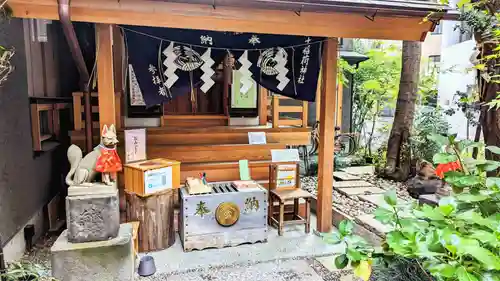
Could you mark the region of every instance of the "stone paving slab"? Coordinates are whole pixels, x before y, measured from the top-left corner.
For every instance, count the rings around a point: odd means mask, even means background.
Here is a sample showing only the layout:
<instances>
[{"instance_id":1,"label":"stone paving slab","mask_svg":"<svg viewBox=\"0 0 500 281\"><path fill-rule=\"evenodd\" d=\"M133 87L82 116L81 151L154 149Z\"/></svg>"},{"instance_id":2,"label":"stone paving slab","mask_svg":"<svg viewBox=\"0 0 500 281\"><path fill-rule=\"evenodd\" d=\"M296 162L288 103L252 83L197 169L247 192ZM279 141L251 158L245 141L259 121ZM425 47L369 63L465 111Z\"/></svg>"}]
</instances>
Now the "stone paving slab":
<instances>
[{"instance_id":1,"label":"stone paving slab","mask_svg":"<svg viewBox=\"0 0 500 281\"><path fill-rule=\"evenodd\" d=\"M217 267L251 263L252 264L260 263L280 259L289 259L304 258L317 256L334 255L343 251L343 244L336 245L326 244L321 237L316 236L313 232L306 234L303 225L294 225L285 227L283 236L279 236L275 227L268 227L268 243L247 244L234 247L228 247L220 249L208 249L200 251L184 252L181 243L181 239L177 236L174 245L165 250L149 253L154 258L158 274L176 274L184 272L212 267ZM316 217L311 214L311 229L316 229Z\"/></svg>"},{"instance_id":2,"label":"stone paving slab","mask_svg":"<svg viewBox=\"0 0 500 281\"><path fill-rule=\"evenodd\" d=\"M384 199L384 194L374 194L370 195L359 195L358 197L359 199L364 201L369 202L377 206L380 206L387 205L387 204Z\"/></svg>"},{"instance_id":3,"label":"stone paving slab","mask_svg":"<svg viewBox=\"0 0 500 281\"><path fill-rule=\"evenodd\" d=\"M337 171L333 173L334 178L338 180L345 181L352 181L361 180L361 178L359 176L350 174L345 172L339 171Z\"/></svg>"},{"instance_id":4,"label":"stone paving slab","mask_svg":"<svg viewBox=\"0 0 500 281\"><path fill-rule=\"evenodd\" d=\"M340 188L346 188L365 187L370 187L374 186L370 183L365 181L360 180L358 181L334 181L333 183L333 187L337 189Z\"/></svg>"},{"instance_id":5,"label":"stone paving slab","mask_svg":"<svg viewBox=\"0 0 500 281\"><path fill-rule=\"evenodd\" d=\"M380 194L385 193L386 191L376 187L351 187L349 188L337 188L338 191L343 194L347 196L359 195L363 195Z\"/></svg>"},{"instance_id":6,"label":"stone paving slab","mask_svg":"<svg viewBox=\"0 0 500 281\"><path fill-rule=\"evenodd\" d=\"M290 281L323 281L323 278L311 267L307 261L303 260L295 260L279 261L261 263L252 265L232 267L228 268L212 269L202 271L198 271L175 275L168 276L169 281L206 281L210 280L217 281ZM166 280L168 279L149 279L152 280Z\"/></svg>"},{"instance_id":7,"label":"stone paving slab","mask_svg":"<svg viewBox=\"0 0 500 281\"><path fill-rule=\"evenodd\" d=\"M364 214L366 215L362 215L355 218L355 221L368 228L371 229L375 230L375 232L382 235L392 230L389 226L383 224L377 220L375 219L374 215L370 214Z\"/></svg>"},{"instance_id":8,"label":"stone paving slab","mask_svg":"<svg viewBox=\"0 0 500 281\"><path fill-rule=\"evenodd\" d=\"M420 195L419 198L419 203L422 204L428 204L433 206L437 206L439 202L439 196L435 194L427 194L425 195Z\"/></svg>"},{"instance_id":9,"label":"stone paving slab","mask_svg":"<svg viewBox=\"0 0 500 281\"><path fill-rule=\"evenodd\" d=\"M346 167L341 170L345 172L354 175L374 174L374 166L358 166L356 167Z\"/></svg>"}]
</instances>

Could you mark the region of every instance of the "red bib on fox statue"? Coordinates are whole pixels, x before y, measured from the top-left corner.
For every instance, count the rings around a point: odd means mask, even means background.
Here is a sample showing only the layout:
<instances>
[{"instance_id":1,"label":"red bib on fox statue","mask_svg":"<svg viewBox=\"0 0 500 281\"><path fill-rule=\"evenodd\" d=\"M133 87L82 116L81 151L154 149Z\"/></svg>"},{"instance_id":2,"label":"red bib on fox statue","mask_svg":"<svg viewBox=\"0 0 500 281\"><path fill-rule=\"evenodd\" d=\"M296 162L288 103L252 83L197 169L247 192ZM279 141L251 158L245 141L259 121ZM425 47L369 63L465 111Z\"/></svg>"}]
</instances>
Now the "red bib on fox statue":
<instances>
[{"instance_id":1,"label":"red bib on fox statue","mask_svg":"<svg viewBox=\"0 0 500 281\"><path fill-rule=\"evenodd\" d=\"M108 148L102 145L99 146L101 154L97 160L95 171L103 173L114 173L118 172L122 170L122 164L120 159L116 150L116 148Z\"/></svg>"},{"instance_id":2,"label":"red bib on fox statue","mask_svg":"<svg viewBox=\"0 0 500 281\"><path fill-rule=\"evenodd\" d=\"M118 172L122 170L122 164L120 159L116 150L116 146L118 142L116 134L116 130L114 125L111 125L109 128L104 124L101 136L101 143L98 148L99 148L100 155L98 157L96 162L95 171L100 172L102 175L103 182L108 185L112 185L116 180L117 171Z\"/></svg>"}]
</instances>

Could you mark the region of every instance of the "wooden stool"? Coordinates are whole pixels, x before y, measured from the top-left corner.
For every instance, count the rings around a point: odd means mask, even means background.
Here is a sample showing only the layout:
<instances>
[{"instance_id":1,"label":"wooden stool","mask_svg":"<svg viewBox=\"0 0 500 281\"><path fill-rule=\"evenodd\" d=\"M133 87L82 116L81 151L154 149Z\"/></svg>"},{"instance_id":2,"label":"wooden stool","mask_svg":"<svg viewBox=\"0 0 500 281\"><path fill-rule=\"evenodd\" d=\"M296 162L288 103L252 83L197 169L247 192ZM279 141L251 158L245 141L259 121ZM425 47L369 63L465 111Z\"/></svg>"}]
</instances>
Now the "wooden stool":
<instances>
[{"instance_id":1,"label":"wooden stool","mask_svg":"<svg viewBox=\"0 0 500 281\"><path fill-rule=\"evenodd\" d=\"M290 225L305 224L305 232L308 233L310 232L310 207L311 199L313 195L306 191L301 189L283 190L275 189L269 191L269 206L268 211L269 223L271 226L276 225L278 226L278 232L279 236L283 236L283 229L285 225ZM294 203L293 218L290 220L285 221L285 203L291 201L292 199ZM299 215L299 199L303 199L306 201L305 212L305 219ZM279 215L278 219L275 218L273 208L275 201L279 202Z\"/></svg>"}]
</instances>

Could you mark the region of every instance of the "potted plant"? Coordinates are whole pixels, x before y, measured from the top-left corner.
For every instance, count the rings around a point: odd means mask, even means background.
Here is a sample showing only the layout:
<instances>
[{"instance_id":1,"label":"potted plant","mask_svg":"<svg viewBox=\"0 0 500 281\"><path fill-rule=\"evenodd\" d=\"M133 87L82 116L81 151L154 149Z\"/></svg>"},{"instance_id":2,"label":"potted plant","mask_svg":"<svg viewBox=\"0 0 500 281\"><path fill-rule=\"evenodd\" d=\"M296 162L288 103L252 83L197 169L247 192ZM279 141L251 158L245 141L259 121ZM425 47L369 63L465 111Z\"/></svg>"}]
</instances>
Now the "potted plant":
<instances>
[{"instance_id":1,"label":"potted plant","mask_svg":"<svg viewBox=\"0 0 500 281\"><path fill-rule=\"evenodd\" d=\"M17 262L9 264L8 269L7 267L6 273L0 274L0 280L3 281L58 281L52 277L42 276L43 269L40 265L27 262Z\"/></svg>"}]
</instances>

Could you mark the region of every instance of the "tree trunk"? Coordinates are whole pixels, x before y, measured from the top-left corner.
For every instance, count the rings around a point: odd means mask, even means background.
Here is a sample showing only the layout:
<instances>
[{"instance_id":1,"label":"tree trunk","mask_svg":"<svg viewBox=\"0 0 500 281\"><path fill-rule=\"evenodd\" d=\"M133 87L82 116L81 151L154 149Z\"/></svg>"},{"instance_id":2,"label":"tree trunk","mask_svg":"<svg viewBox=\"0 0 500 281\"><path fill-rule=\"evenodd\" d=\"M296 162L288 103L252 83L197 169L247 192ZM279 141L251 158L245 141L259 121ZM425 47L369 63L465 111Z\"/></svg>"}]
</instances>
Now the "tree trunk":
<instances>
[{"instance_id":1,"label":"tree trunk","mask_svg":"<svg viewBox=\"0 0 500 281\"><path fill-rule=\"evenodd\" d=\"M139 253L145 252L156 251L168 248L174 244L175 240L174 213L174 194L178 191L171 189L145 197L142 197L136 194L125 191L127 210L127 220L131 222L134 221L139 221L138 242Z\"/></svg>"},{"instance_id":2,"label":"tree trunk","mask_svg":"<svg viewBox=\"0 0 500 281\"><path fill-rule=\"evenodd\" d=\"M474 140L474 142L479 142L481 137L482 117L483 113L481 111L479 118L479 124L477 125ZM472 158L477 159L478 153L478 148L476 147L474 147L473 150Z\"/></svg>"},{"instance_id":3,"label":"tree trunk","mask_svg":"<svg viewBox=\"0 0 500 281\"><path fill-rule=\"evenodd\" d=\"M407 179L410 173L411 167L410 134L414 116L417 94L419 78L421 54L421 42L414 42L404 41L402 51L402 67L398 97L396 106L395 115L391 132L388 142L387 157L387 161L385 169L385 176L396 181L403 181Z\"/></svg>"},{"instance_id":4,"label":"tree trunk","mask_svg":"<svg viewBox=\"0 0 500 281\"><path fill-rule=\"evenodd\" d=\"M373 139L374 132L377 118L380 113L380 103L377 99L376 104L376 111L372 119L372 125L369 138L367 144L368 156L372 157L372 150L371 150Z\"/></svg>"},{"instance_id":5,"label":"tree trunk","mask_svg":"<svg viewBox=\"0 0 500 281\"><path fill-rule=\"evenodd\" d=\"M480 119L482 129L485 143L487 145L496 146L500 146L500 110L496 109L489 109L488 106L483 106L481 113L483 118ZM480 75L479 82L482 100L484 103L488 103L495 99L500 91L500 85L498 81L492 82L493 81L488 82ZM500 75L500 58L492 59L488 62L488 67L491 76ZM498 47L498 44L486 43L483 46L482 57L490 56L495 54L494 48ZM500 161L500 155L492 153L486 149L486 159ZM498 170L490 173L494 176Z\"/></svg>"}]
</instances>

